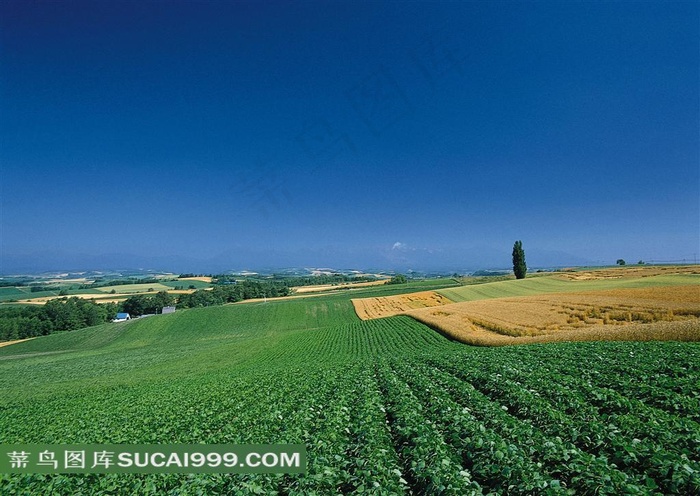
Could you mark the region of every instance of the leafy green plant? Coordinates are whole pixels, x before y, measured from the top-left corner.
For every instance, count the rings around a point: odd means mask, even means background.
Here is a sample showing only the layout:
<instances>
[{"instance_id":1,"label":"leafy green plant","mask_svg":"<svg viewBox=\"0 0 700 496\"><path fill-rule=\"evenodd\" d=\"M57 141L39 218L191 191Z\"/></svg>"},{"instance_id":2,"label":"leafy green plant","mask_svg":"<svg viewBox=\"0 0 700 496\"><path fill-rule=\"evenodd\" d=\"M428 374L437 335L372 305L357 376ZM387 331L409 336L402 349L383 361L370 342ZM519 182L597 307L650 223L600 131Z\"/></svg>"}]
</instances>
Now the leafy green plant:
<instances>
[{"instance_id":1,"label":"leafy green plant","mask_svg":"<svg viewBox=\"0 0 700 496\"><path fill-rule=\"evenodd\" d=\"M51 335L0 349L0 443L302 443L307 447L308 465L306 474L191 475L171 474L98 476L0 474L0 494L490 494L697 494L700 490L700 343L632 342L566 343L505 348L475 348L452 342L407 316L360 322L346 294L185 310L175 314Z\"/></svg>"}]
</instances>

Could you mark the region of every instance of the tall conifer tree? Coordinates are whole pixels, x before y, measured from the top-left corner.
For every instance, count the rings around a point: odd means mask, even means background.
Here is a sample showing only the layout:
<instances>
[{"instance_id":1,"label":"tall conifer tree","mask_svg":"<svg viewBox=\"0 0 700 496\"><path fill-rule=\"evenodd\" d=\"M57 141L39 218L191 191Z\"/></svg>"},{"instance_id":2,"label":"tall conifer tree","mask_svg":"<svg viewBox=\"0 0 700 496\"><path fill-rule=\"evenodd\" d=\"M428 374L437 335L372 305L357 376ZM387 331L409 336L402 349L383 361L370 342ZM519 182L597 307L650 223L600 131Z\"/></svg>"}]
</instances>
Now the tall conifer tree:
<instances>
[{"instance_id":1,"label":"tall conifer tree","mask_svg":"<svg viewBox=\"0 0 700 496\"><path fill-rule=\"evenodd\" d=\"M525 259L525 255L524 251L522 247L522 242L517 240L514 245L512 254L513 264L513 269L516 279L521 279L525 278L527 270Z\"/></svg>"}]
</instances>

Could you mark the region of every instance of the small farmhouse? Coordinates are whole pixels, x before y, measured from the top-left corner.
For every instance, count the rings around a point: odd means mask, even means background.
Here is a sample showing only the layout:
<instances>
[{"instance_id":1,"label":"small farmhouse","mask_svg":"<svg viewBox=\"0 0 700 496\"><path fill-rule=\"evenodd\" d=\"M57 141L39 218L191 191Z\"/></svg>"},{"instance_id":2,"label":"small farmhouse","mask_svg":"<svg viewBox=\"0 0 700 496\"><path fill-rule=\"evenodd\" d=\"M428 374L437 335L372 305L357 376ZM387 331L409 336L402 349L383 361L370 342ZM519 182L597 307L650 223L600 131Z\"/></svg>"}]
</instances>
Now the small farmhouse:
<instances>
[{"instance_id":1,"label":"small farmhouse","mask_svg":"<svg viewBox=\"0 0 700 496\"><path fill-rule=\"evenodd\" d=\"M129 313L117 313L115 318L111 321L114 322L123 322L128 320L132 320Z\"/></svg>"}]
</instances>

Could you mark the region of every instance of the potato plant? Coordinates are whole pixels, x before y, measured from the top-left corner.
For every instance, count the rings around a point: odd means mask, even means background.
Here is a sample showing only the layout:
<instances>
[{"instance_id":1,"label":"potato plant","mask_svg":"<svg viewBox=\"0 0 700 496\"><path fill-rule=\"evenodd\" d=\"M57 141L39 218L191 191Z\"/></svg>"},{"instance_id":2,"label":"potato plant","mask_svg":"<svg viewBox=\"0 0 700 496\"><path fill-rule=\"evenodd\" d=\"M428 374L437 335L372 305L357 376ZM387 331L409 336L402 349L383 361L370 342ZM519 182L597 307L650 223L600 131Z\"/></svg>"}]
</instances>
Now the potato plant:
<instances>
[{"instance_id":1,"label":"potato plant","mask_svg":"<svg viewBox=\"0 0 700 496\"><path fill-rule=\"evenodd\" d=\"M700 344L668 342L624 343L562 343L504 348L476 348L453 342L406 316L360 322L345 295L282 302L199 309L122 325L102 326L44 338L0 349L0 443L303 443L308 451L307 473L297 475L273 474L36 475L0 474L0 494L168 494L172 495L255 494L327 495L332 494L700 494L700 395Z\"/></svg>"}]
</instances>

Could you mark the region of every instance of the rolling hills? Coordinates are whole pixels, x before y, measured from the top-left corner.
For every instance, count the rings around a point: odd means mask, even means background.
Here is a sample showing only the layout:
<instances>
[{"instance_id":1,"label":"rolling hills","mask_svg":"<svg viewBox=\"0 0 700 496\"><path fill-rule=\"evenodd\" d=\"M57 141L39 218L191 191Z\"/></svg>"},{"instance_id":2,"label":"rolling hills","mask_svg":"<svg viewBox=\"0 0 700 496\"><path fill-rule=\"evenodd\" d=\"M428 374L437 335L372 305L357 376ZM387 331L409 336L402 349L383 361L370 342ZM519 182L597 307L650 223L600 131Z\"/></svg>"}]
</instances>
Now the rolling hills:
<instances>
[{"instance_id":1,"label":"rolling hills","mask_svg":"<svg viewBox=\"0 0 700 496\"><path fill-rule=\"evenodd\" d=\"M51 335L0 349L0 443L303 443L310 462L305 475L250 474L246 475L26 475L0 474L0 493L5 494L423 494L608 494L637 493L690 494L700 492L700 397L696 386L700 378L700 344L672 342L566 343L499 348L473 348L447 339L407 315L362 321L357 316L347 293L196 309ZM402 288L363 289L363 296L388 295ZM415 285L414 290L437 289L435 285Z\"/></svg>"}]
</instances>

